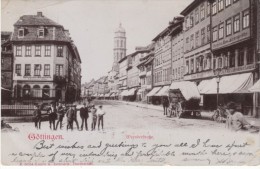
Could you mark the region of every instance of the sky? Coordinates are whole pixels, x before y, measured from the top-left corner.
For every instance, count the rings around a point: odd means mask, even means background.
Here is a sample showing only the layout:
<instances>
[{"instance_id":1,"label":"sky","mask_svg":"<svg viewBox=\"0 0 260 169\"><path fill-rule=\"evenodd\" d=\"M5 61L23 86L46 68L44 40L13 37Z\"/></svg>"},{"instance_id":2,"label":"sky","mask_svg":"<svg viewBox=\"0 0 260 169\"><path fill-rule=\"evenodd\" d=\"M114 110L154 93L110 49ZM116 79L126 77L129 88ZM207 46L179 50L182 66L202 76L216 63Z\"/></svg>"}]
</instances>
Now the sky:
<instances>
[{"instance_id":1,"label":"sky","mask_svg":"<svg viewBox=\"0 0 260 169\"><path fill-rule=\"evenodd\" d=\"M186 8L193 0L1 0L1 31L13 31L13 24L23 15L36 15L37 11L42 11L44 16L64 26L65 29L68 29L73 40L78 49L82 62L82 83L89 82L93 77L96 81L100 77L106 75L111 70L113 62L114 32L121 22L123 28L126 30L127 46L127 54L134 52L136 46L148 46L156 36L168 26L169 22L176 16L180 16L180 12Z\"/></svg>"}]
</instances>

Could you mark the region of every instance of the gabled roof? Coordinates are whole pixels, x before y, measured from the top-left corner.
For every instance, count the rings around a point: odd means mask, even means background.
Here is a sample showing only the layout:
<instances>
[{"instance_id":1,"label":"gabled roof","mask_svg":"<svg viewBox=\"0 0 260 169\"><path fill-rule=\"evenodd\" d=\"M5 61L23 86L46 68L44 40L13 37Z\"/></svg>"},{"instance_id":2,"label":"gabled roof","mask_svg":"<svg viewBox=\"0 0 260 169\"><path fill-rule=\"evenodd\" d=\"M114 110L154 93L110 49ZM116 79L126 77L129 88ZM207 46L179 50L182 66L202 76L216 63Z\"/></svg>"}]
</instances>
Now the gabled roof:
<instances>
[{"instance_id":1,"label":"gabled roof","mask_svg":"<svg viewBox=\"0 0 260 169\"><path fill-rule=\"evenodd\" d=\"M41 12L38 12L37 15L24 15L20 17L18 21L13 25L16 26L54 26L61 27L63 26L59 24L44 16L43 16Z\"/></svg>"}]
</instances>

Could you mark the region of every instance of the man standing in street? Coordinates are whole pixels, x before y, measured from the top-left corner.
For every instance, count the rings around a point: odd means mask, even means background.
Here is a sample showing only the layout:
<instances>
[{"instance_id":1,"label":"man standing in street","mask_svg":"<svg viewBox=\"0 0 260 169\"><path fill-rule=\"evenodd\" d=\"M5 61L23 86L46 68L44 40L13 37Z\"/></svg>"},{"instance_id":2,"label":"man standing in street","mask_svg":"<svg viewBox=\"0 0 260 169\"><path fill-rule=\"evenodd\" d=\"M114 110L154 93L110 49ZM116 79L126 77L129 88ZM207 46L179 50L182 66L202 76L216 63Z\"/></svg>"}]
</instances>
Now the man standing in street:
<instances>
[{"instance_id":1,"label":"man standing in street","mask_svg":"<svg viewBox=\"0 0 260 169\"><path fill-rule=\"evenodd\" d=\"M79 129L79 125L77 119L77 109L76 104L73 104L73 109L74 111L73 114L74 112L73 117L73 123L75 120L77 127L78 131ZM73 124L72 125L73 127Z\"/></svg>"},{"instance_id":2,"label":"man standing in street","mask_svg":"<svg viewBox=\"0 0 260 169\"><path fill-rule=\"evenodd\" d=\"M164 115L167 115L167 110L169 106L169 102L167 98L165 97L163 97L163 103Z\"/></svg>"},{"instance_id":3,"label":"man standing in street","mask_svg":"<svg viewBox=\"0 0 260 169\"><path fill-rule=\"evenodd\" d=\"M64 115L65 112L63 111L65 111L63 107L62 108L62 104L60 101L57 109L57 119L58 117L57 121L58 120L56 124L56 130L58 128L58 124L60 124L60 129L62 129L62 123Z\"/></svg>"},{"instance_id":4,"label":"man standing in street","mask_svg":"<svg viewBox=\"0 0 260 169\"><path fill-rule=\"evenodd\" d=\"M33 113L33 116L36 129L40 129L41 127L41 111L39 107L39 105L35 105L35 107L34 105L35 109Z\"/></svg>"},{"instance_id":5,"label":"man standing in street","mask_svg":"<svg viewBox=\"0 0 260 169\"><path fill-rule=\"evenodd\" d=\"M103 131L104 123L104 117L103 116L105 115L105 111L103 109L102 105L100 105L97 111L98 121L98 131L100 128L100 124L101 122L102 129Z\"/></svg>"},{"instance_id":6,"label":"man standing in street","mask_svg":"<svg viewBox=\"0 0 260 169\"><path fill-rule=\"evenodd\" d=\"M67 120L67 131L69 129L73 130L73 125L72 127L73 122L74 110L72 106L67 110L66 114Z\"/></svg>"},{"instance_id":7,"label":"man standing in street","mask_svg":"<svg viewBox=\"0 0 260 169\"><path fill-rule=\"evenodd\" d=\"M88 130L88 127L87 120L89 116L88 113L88 107L86 107L86 103L83 104L84 106L85 107L81 107L80 110L80 116L82 120L81 129L82 130L83 130L83 126L85 122L85 129Z\"/></svg>"}]
</instances>

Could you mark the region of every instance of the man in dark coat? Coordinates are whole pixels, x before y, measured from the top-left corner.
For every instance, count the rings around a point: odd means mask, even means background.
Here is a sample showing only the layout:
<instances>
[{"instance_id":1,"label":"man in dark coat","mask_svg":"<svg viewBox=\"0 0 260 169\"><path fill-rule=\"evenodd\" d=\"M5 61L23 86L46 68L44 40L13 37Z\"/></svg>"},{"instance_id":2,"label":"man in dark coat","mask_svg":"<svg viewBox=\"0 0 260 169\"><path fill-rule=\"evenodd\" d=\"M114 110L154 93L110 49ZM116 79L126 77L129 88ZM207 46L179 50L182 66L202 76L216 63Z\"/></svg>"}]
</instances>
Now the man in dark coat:
<instances>
[{"instance_id":1,"label":"man in dark coat","mask_svg":"<svg viewBox=\"0 0 260 169\"><path fill-rule=\"evenodd\" d=\"M35 109L33 113L33 117L36 129L40 129L41 127L41 117L42 119L41 115L41 111L39 107L39 105L35 105Z\"/></svg>"},{"instance_id":2,"label":"man in dark coat","mask_svg":"<svg viewBox=\"0 0 260 169\"><path fill-rule=\"evenodd\" d=\"M163 103L164 115L167 115L167 110L169 106L169 102L167 98L165 96L163 99Z\"/></svg>"},{"instance_id":3,"label":"man in dark coat","mask_svg":"<svg viewBox=\"0 0 260 169\"><path fill-rule=\"evenodd\" d=\"M80 116L82 120L81 129L82 130L83 130L83 126L85 122L85 129L88 130L88 127L87 120L89 116L88 113L88 107L86 107L86 103L83 104L84 106L85 107L81 107L80 110Z\"/></svg>"},{"instance_id":4,"label":"man in dark coat","mask_svg":"<svg viewBox=\"0 0 260 169\"><path fill-rule=\"evenodd\" d=\"M51 106L48 110L49 118L49 124L50 126L49 125L50 129L56 130L55 129L55 121L57 117L57 111L56 104L54 101L52 104L51 102Z\"/></svg>"},{"instance_id":5,"label":"man in dark coat","mask_svg":"<svg viewBox=\"0 0 260 169\"><path fill-rule=\"evenodd\" d=\"M73 125L72 127L73 122L74 110L72 106L67 110L66 114L67 120L67 131L70 127L71 130L73 130Z\"/></svg>"},{"instance_id":6,"label":"man in dark coat","mask_svg":"<svg viewBox=\"0 0 260 169\"><path fill-rule=\"evenodd\" d=\"M65 111L65 109L63 107L61 102L59 102L59 105L57 109L57 120L58 120L56 124L56 130L58 128L58 124L60 124L60 129L62 129L62 122L64 117Z\"/></svg>"}]
</instances>

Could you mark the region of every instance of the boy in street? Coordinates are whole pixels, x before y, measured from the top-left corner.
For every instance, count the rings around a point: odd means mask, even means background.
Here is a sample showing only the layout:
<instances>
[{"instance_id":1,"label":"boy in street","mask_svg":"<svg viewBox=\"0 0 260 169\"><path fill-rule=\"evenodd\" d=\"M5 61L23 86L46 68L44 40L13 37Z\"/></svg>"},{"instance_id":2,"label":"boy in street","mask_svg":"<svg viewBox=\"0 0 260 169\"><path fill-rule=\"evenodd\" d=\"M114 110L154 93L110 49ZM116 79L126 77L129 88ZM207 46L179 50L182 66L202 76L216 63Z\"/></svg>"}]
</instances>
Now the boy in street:
<instances>
[{"instance_id":1,"label":"boy in street","mask_svg":"<svg viewBox=\"0 0 260 169\"><path fill-rule=\"evenodd\" d=\"M57 120L58 120L56 124L56 128L57 130L59 123L60 125L60 129L62 129L62 123L64 115L65 112L63 111L65 111L63 107L61 102L60 101L57 109Z\"/></svg>"},{"instance_id":2,"label":"boy in street","mask_svg":"<svg viewBox=\"0 0 260 169\"><path fill-rule=\"evenodd\" d=\"M41 111L39 107L39 105L35 105L35 107L34 105L35 109L33 113L33 116L36 129L40 129L41 127Z\"/></svg>"},{"instance_id":3,"label":"boy in street","mask_svg":"<svg viewBox=\"0 0 260 169\"><path fill-rule=\"evenodd\" d=\"M105 115L105 111L103 109L102 105L100 105L98 111L97 109L98 123L98 130L100 130L100 124L101 122L102 130L103 130L104 123L104 119L103 116Z\"/></svg>"}]
</instances>

